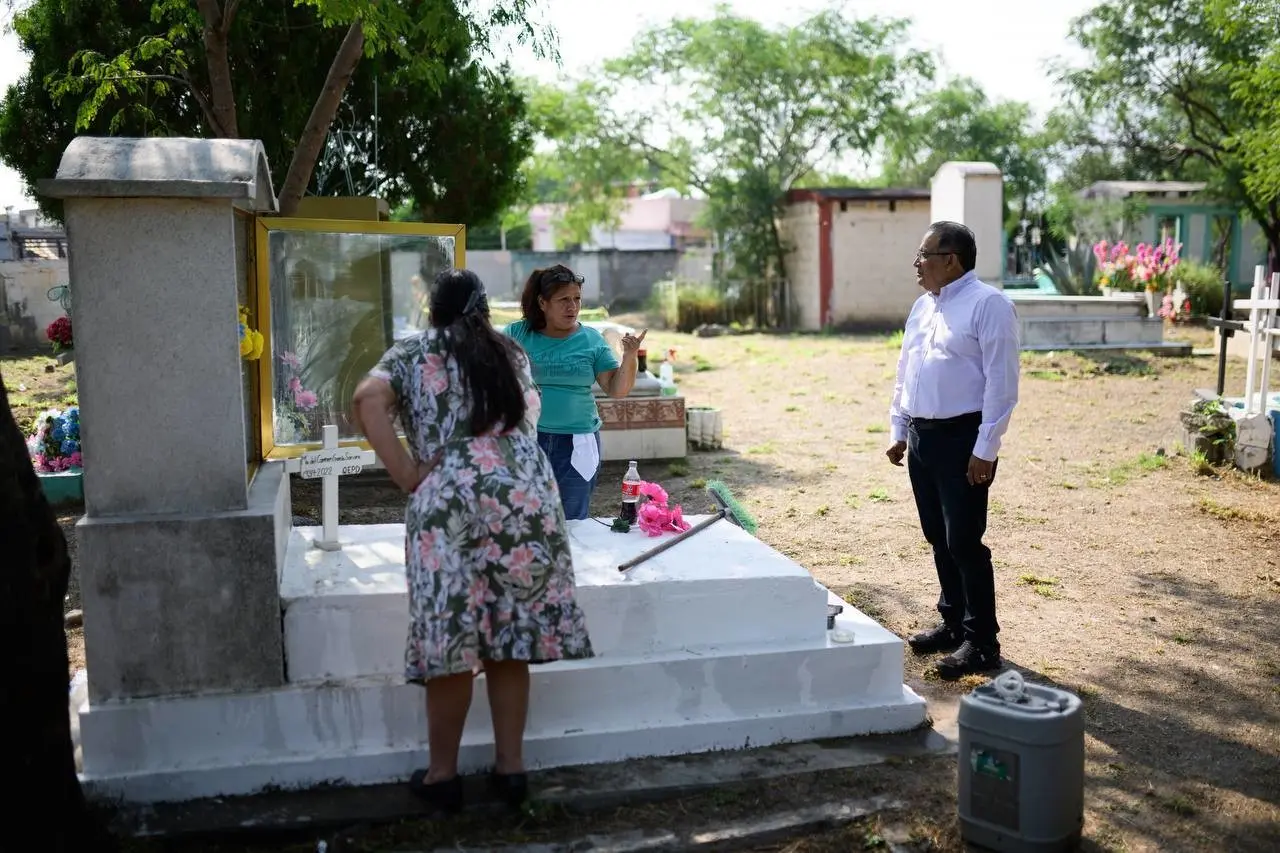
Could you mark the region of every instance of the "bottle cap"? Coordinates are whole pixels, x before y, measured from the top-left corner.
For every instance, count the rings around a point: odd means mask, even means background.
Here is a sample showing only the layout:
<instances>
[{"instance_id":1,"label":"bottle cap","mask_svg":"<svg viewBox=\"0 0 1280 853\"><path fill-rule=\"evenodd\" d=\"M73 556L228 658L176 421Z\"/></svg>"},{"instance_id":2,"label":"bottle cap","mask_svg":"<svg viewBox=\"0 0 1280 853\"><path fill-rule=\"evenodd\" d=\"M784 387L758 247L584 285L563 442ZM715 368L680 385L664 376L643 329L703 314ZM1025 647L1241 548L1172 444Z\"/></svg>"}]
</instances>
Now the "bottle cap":
<instances>
[{"instance_id":1,"label":"bottle cap","mask_svg":"<svg viewBox=\"0 0 1280 853\"><path fill-rule=\"evenodd\" d=\"M647 356L647 350L643 348L639 348L641 349L638 349L638 355L641 356Z\"/></svg>"}]
</instances>

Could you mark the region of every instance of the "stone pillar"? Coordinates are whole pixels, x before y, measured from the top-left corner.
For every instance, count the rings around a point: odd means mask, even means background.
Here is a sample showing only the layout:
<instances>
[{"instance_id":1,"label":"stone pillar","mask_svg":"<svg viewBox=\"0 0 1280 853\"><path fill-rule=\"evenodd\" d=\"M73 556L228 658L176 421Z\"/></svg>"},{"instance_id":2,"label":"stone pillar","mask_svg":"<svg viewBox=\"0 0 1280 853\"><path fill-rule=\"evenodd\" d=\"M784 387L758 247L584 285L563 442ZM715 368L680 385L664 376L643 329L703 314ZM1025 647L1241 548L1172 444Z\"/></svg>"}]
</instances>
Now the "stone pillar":
<instances>
[{"instance_id":1,"label":"stone pillar","mask_svg":"<svg viewBox=\"0 0 1280 853\"><path fill-rule=\"evenodd\" d=\"M931 217L932 221L947 220L967 225L974 233L977 243L977 263L975 271L980 279L994 287L1001 287L1005 266L1003 251L1003 226L1004 216L1003 177L998 167L991 163L975 162L946 162L939 169L932 180L931 191Z\"/></svg>"},{"instance_id":2,"label":"stone pillar","mask_svg":"<svg viewBox=\"0 0 1280 853\"><path fill-rule=\"evenodd\" d=\"M270 465L248 483L241 357L238 350L235 210L274 211L275 200L263 147L258 141L149 138L143 139L79 137L65 151L55 179L40 182L41 193L65 200L84 458L85 516L77 527L90 701L279 685L284 677L277 567L289 520L287 477Z\"/></svg>"}]
</instances>

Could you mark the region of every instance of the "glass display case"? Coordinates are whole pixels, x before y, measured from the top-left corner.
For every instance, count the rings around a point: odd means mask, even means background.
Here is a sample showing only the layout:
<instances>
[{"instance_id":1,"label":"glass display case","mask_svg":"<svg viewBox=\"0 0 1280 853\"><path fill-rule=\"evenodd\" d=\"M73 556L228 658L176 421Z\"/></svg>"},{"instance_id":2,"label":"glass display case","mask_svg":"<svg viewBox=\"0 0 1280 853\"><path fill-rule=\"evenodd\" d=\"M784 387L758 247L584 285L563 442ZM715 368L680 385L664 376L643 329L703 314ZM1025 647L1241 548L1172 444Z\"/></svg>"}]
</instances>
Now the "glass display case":
<instances>
[{"instance_id":1,"label":"glass display case","mask_svg":"<svg viewBox=\"0 0 1280 853\"><path fill-rule=\"evenodd\" d=\"M465 266L465 226L415 223L297 219L261 217L257 221L256 253L259 327L267 340L259 364L261 448L264 459L293 457L320 445L322 426L336 424L343 444L361 443L363 438L351 425L348 406L356 386L397 338L418 333L426 325L428 286L442 269Z\"/></svg>"}]
</instances>

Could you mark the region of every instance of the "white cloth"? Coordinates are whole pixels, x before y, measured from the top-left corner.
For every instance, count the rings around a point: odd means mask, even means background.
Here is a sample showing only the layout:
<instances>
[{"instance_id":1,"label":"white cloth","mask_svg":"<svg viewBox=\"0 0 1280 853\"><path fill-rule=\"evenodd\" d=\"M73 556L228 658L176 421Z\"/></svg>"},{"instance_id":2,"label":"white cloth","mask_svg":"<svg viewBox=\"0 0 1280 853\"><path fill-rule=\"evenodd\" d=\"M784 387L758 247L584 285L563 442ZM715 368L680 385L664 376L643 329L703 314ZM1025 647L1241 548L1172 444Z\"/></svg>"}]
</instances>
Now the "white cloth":
<instances>
[{"instance_id":1,"label":"white cloth","mask_svg":"<svg viewBox=\"0 0 1280 853\"><path fill-rule=\"evenodd\" d=\"M573 449L571 457L571 464L584 480L590 481L595 475L600 465L600 456L597 438L594 433L573 435Z\"/></svg>"},{"instance_id":2,"label":"white cloth","mask_svg":"<svg viewBox=\"0 0 1280 853\"><path fill-rule=\"evenodd\" d=\"M941 419L981 411L982 419L973 455L988 461L995 460L1018 398L1019 360L1019 327L1014 303L1001 291L982 282L971 272L943 287L937 296L925 292L914 304L906 324L890 411L892 441L906 441L909 418Z\"/></svg>"}]
</instances>

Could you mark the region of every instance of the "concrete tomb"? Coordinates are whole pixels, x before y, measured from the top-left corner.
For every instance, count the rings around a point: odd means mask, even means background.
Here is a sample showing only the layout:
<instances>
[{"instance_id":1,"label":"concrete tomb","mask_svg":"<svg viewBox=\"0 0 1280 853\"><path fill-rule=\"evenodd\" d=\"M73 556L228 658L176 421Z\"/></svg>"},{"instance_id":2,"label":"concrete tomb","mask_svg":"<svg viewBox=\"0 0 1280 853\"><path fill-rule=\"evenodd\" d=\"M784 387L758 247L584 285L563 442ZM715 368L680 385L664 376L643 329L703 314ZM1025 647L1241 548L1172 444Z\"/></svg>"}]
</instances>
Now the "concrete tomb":
<instances>
[{"instance_id":1,"label":"concrete tomb","mask_svg":"<svg viewBox=\"0 0 1280 853\"><path fill-rule=\"evenodd\" d=\"M245 265L236 217L275 209L262 147L254 141L77 139L67 150L57 179L40 188L67 201L84 421L86 516L81 523L80 568L84 595L88 691L77 712L84 780L89 793L137 802L183 800L331 783L358 785L404 780L427 759L424 694L401 677L407 623L403 525L335 526L338 474L370 461L351 452L262 463L245 475L251 453L236 327L237 279ZM910 729L925 721L925 702L903 684L903 643L848 604L828 628L828 605L841 603L800 565L724 521L624 574L616 566L660 541L588 520L571 524L576 577L598 657L535 667L526 759L536 768ZM291 528L289 481L291 472L333 474L328 528ZM462 747L464 770L480 770L491 758L486 692L478 688Z\"/></svg>"}]
</instances>

